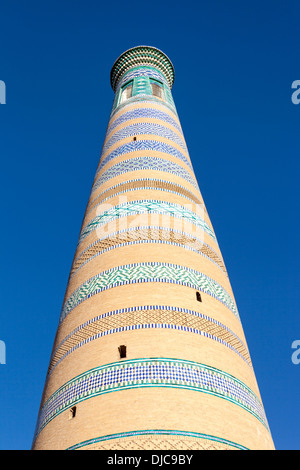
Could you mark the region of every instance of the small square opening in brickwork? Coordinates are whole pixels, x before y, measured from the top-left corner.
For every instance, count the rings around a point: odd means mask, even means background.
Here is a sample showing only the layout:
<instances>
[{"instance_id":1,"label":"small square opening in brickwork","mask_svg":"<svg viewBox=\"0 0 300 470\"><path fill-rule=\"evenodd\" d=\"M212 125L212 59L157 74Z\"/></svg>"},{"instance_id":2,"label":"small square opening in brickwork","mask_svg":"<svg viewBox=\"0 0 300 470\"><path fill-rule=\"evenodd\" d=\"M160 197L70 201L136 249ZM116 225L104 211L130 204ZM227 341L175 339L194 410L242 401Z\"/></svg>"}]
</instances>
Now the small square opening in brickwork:
<instances>
[{"instance_id":1,"label":"small square opening in brickwork","mask_svg":"<svg viewBox=\"0 0 300 470\"><path fill-rule=\"evenodd\" d=\"M126 349L126 345L120 345L118 349L119 350L120 358L126 358L126 353L127 353Z\"/></svg>"},{"instance_id":2,"label":"small square opening in brickwork","mask_svg":"<svg viewBox=\"0 0 300 470\"><path fill-rule=\"evenodd\" d=\"M72 407L69 411L69 419L71 419L75 418L76 414L76 406Z\"/></svg>"}]
</instances>

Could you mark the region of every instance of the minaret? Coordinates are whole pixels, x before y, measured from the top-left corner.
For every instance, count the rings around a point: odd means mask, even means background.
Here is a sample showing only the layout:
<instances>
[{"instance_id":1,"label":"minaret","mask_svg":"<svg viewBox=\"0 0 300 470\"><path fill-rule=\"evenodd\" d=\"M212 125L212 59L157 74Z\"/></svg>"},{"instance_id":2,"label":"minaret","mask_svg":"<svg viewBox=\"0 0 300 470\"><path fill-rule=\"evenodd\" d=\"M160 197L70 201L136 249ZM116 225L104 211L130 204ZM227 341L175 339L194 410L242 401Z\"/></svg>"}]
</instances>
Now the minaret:
<instances>
[{"instance_id":1,"label":"minaret","mask_svg":"<svg viewBox=\"0 0 300 470\"><path fill-rule=\"evenodd\" d=\"M156 47L138 46L124 52L113 65L110 77L115 96L102 151L83 222L70 274L48 370L32 448L37 449L153 450L210 449L274 449L273 443L235 300L219 246L199 189L171 92L174 79L174 68L168 57Z\"/></svg>"}]
</instances>

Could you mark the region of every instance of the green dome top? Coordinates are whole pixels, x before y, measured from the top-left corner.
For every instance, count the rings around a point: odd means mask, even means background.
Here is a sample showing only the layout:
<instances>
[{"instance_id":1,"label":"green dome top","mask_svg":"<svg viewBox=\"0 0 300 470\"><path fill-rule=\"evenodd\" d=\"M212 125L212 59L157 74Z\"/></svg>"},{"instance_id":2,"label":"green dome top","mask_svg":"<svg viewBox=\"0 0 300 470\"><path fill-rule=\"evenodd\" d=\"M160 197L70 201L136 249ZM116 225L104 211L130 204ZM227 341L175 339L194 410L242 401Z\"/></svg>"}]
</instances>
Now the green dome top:
<instances>
[{"instance_id":1,"label":"green dome top","mask_svg":"<svg viewBox=\"0 0 300 470\"><path fill-rule=\"evenodd\" d=\"M114 91L115 91L120 78L130 69L134 67L148 65L156 68L164 75L167 80L170 87L171 88L174 82L174 68L172 63L168 57L163 52L156 48L151 46L136 46L136 47L129 49L119 56L119 57L115 62L112 68L110 76L111 85Z\"/></svg>"}]
</instances>

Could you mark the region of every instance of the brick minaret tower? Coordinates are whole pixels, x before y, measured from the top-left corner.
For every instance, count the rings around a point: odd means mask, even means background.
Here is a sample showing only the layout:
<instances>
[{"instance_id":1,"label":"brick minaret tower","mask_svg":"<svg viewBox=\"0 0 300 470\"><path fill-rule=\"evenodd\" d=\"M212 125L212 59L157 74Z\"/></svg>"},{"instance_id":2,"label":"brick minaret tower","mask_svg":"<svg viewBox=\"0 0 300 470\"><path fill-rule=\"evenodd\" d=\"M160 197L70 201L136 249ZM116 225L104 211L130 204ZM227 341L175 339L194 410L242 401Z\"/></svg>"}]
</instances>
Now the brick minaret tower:
<instances>
[{"instance_id":1,"label":"brick minaret tower","mask_svg":"<svg viewBox=\"0 0 300 470\"><path fill-rule=\"evenodd\" d=\"M200 193L171 93L174 77L173 65L165 54L153 47L139 46L126 51L114 63L110 77L115 96L101 156L84 218L63 304L48 370L32 449L274 449L273 444L237 308L226 269L215 234Z\"/></svg>"}]
</instances>

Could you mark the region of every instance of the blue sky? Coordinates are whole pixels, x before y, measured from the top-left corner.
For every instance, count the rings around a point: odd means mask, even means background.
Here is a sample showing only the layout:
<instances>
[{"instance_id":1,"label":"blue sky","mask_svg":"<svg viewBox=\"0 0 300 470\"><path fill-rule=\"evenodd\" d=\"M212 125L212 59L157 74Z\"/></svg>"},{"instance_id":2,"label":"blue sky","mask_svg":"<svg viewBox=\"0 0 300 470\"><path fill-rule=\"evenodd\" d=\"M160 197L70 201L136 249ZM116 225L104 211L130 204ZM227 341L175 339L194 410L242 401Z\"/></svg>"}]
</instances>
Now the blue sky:
<instances>
[{"instance_id":1,"label":"blue sky","mask_svg":"<svg viewBox=\"0 0 300 470\"><path fill-rule=\"evenodd\" d=\"M1 206L1 242L0 339L6 344L6 364L0 364L0 449L30 449L46 373L68 277L81 224L99 158L113 99L108 76L114 61L125 49L142 44L158 47L169 56L175 67L173 94L196 175L228 269L276 449L300 449L299 420L300 365L293 364L291 343L300 339L299 310L299 195L299 138L300 106L292 103L292 81L300 79L299 44L299 1L233 0L190 1L166 0L152 5L148 2L108 2L73 0L31 1L2 0L1 5L1 46L0 79L6 83L6 104L0 106Z\"/></svg>"}]
</instances>

